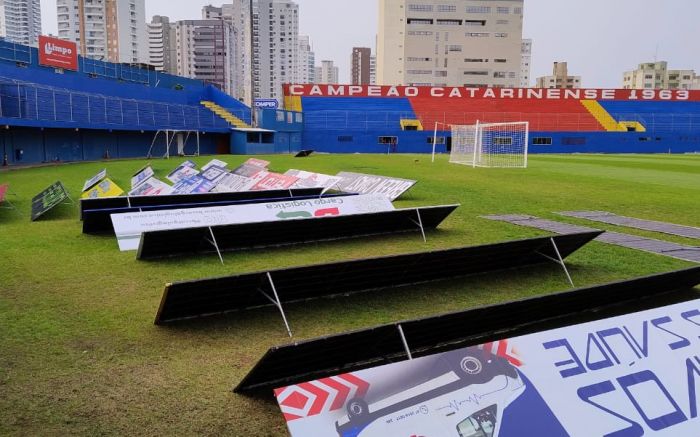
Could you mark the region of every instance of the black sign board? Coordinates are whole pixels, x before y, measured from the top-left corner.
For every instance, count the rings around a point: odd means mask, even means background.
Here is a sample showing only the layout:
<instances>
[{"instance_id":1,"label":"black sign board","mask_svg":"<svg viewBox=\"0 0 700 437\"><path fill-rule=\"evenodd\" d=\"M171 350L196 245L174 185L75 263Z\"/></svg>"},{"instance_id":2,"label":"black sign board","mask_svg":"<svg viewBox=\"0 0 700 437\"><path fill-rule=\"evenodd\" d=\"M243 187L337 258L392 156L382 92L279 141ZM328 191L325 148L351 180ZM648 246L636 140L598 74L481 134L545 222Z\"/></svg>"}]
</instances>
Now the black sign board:
<instances>
[{"instance_id":1,"label":"black sign board","mask_svg":"<svg viewBox=\"0 0 700 437\"><path fill-rule=\"evenodd\" d=\"M300 158L298 157L307 157L314 153L314 150L300 150L294 157Z\"/></svg>"},{"instance_id":2,"label":"black sign board","mask_svg":"<svg viewBox=\"0 0 700 437\"><path fill-rule=\"evenodd\" d=\"M32 201L32 207L31 220L35 221L41 216L61 203L65 200L70 198L65 188L62 183L58 181L34 197Z\"/></svg>"},{"instance_id":3,"label":"black sign board","mask_svg":"<svg viewBox=\"0 0 700 437\"><path fill-rule=\"evenodd\" d=\"M148 259L197 254L211 252L237 250L262 247L274 247L293 244L403 232L421 232L421 226L425 230L434 229L456 209L458 205L414 208L359 214L279 221L225 225L146 232L142 234L137 259ZM216 240L216 247L211 241Z\"/></svg>"},{"instance_id":4,"label":"black sign board","mask_svg":"<svg viewBox=\"0 0 700 437\"><path fill-rule=\"evenodd\" d=\"M558 293L419 319L410 320L271 348L233 391L240 392L267 390L334 375L340 372L347 373L408 359L402 334L410 344L413 358L430 355L485 343L635 312L699 298L698 293L691 289L700 283L700 266L690 269Z\"/></svg>"},{"instance_id":5,"label":"black sign board","mask_svg":"<svg viewBox=\"0 0 700 437\"><path fill-rule=\"evenodd\" d=\"M273 305L260 291L264 291L269 295L273 294L268 277L268 272L274 282L276 291L282 304L324 297L397 287L543 263L549 263L557 256L552 240L556 245L563 259L598 236L601 231L550 237L543 237L485 245L323 264L168 284L165 289L155 323L162 324L179 320L225 313Z\"/></svg>"}]
</instances>

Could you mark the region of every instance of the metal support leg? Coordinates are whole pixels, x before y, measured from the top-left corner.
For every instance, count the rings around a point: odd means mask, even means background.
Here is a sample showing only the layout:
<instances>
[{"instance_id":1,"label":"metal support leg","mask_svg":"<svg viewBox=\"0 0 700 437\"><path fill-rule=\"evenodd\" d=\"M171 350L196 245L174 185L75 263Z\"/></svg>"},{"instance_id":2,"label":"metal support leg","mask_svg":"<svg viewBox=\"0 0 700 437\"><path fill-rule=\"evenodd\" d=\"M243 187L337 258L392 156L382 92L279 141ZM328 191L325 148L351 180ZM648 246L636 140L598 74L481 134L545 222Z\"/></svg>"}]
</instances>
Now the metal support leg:
<instances>
[{"instance_id":1,"label":"metal support leg","mask_svg":"<svg viewBox=\"0 0 700 437\"><path fill-rule=\"evenodd\" d=\"M551 257L540 252L535 252L542 256L558 264L562 267L567 278L572 287L575 287L571 277L561 255L554 239L555 238L550 238L550 242L551 242L555 252L557 258Z\"/></svg>"},{"instance_id":2,"label":"metal support leg","mask_svg":"<svg viewBox=\"0 0 700 437\"><path fill-rule=\"evenodd\" d=\"M333 184L323 189L319 196L319 199L323 197L328 191L332 189L338 185L340 181L338 181Z\"/></svg>"},{"instance_id":3,"label":"metal support leg","mask_svg":"<svg viewBox=\"0 0 700 437\"><path fill-rule=\"evenodd\" d=\"M211 240L206 240L210 243L215 247L221 263L223 265L224 263L221 252L219 248L212 229L213 228L209 227L208 228L210 232Z\"/></svg>"},{"instance_id":4,"label":"metal support leg","mask_svg":"<svg viewBox=\"0 0 700 437\"><path fill-rule=\"evenodd\" d=\"M413 360L411 352L409 347L404 333L401 324L397 325L397 326L403 345L409 360Z\"/></svg>"},{"instance_id":5,"label":"metal support leg","mask_svg":"<svg viewBox=\"0 0 700 437\"><path fill-rule=\"evenodd\" d=\"M274 299L272 299L263 292L263 294L275 304L280 312L287 330L289 337L293 337L293 335L289 325L283 308L280 301L276 288L269 272L267 272L267 277L271 286L272 290L274 294Z\"/></svg>"},{"instance_id":6,"label":"metal support leg","mask_svg":"<svg viewBox=\"0 0 700 437\"><path fill-rule=\"evenodd\" d=\"M412 222L418 226L421 232L424 242L427 243L427 239L426 236L419 209L416 209L417 217L418 221L417 222L411 219Z\"/></svg>"},{"instance_id":7,"label":"metal support leg","mask_svg":"<svg viewBox=\"0 0 700 437\"><path fill-rule=\"evenodd\" d=\"M129 208L131 208L130 196L128 196L126 197L127 203Z\"/></svg>"}]
</instances>

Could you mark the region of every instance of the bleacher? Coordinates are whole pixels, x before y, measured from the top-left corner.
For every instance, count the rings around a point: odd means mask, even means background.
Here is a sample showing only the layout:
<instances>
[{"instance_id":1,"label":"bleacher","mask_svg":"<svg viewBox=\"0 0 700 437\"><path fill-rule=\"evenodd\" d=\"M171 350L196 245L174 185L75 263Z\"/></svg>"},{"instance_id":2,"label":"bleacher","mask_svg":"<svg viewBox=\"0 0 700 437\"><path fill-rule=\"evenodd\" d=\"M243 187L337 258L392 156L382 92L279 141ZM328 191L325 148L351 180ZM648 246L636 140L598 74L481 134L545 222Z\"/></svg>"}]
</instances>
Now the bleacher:
<instances>
[{"instance_id":1,"label":"bleacher","mask_svg":"<svg viewBox=\"0 0 700 437\"><path fill-rule=\"evenodd\" d=\"M204 106L200 102L211 101L245 123L251 123L251 110L245 105L212 86L196 80L171 75L138 66L114 63L80 57L78 61L79 71L60 70L38 64L38 53L36 48L24 46L0 39L0 123L11 126L134 130L138 131L185 130L228 132L232 126L226 119Z\"/></svg>"},{"instance_id":2,"label":"bleacher","mask_svg":"<svg viewBox=\"0 0 700 437\"><path fill-rule=\"evenodd\" d=\"M635 121L640 123L650 132L666 133L671 132L697 130L700 125L700 102L690 101L601 101L600 103L613 118L618 121Z\"/></svg>"},{"instance_id":3,"label":"bleacher","mask_svg":"<svg viewBox=\"0 0 700 437\"><path fill-rule=\"evenodd\" d=\"M352 97L332 98L302 97L303 111L305 115L305 128L310 129L327 129L366 130L389 128L399 128L402 119L416 119L415 114L408 99L400 98L374 98L362 97L356 98Z\"/></svg>"}]
</instances>

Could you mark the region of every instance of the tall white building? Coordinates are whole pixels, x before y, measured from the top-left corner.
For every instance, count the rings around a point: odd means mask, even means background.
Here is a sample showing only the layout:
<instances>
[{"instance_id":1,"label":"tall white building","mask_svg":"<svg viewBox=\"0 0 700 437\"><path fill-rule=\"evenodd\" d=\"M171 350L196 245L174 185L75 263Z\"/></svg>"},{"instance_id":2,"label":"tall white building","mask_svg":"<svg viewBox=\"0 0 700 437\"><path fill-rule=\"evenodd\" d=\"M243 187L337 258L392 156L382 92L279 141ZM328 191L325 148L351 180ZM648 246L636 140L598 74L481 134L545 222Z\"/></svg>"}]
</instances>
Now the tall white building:
<instances>
[{"instance_id":1,"label":"tall white building","mask_svg":"<svg viewBox=\"0 0 700 437\"><path fill-rule=\"evenodd\" d=\"M149 56L149 64L154 66L157 71L162 71L173 74L177 74L176 49L176 38L175 27L171 25L168 17L156 15L147 26L148 30Z\"/></svg>"},{"instance_id":2,"label":"tall white building","mask_svg":"<svg viewBox=\"0 0 700 437\"><path fill-rule=\"evenodd\" d=\"M379 29L377 41L377 83L383 85L408 85L517 87L520 83L523 12L523 0L379 0Z\"/></svg>"},{"instance_id":3,"label":"tall white building","mask_svg":"<svg viewBox=\"0 0 700 437\"><path fill-rule=\"evenodd\" d=\"M293 82L298 61L299 38L299 9L297 4L291 1L279 0L256 0L254 4L253 29L253 92L253 98L277 99L281 103L283 99L282 84Z\"/></svg>"},{"instance_id":4,"label":"tall white building","mask_svg":"<svg viewBox=\"0 0 700 437\"><path fill-rule=\"evenodd\" d=\"M532 39L523 39L522 42L521 60L520 81L520 88L526 88L530 87L531 62L532 54Z\"/></svg>"},{"instance_id":5,"label":"tall white building","mask_svg":"<svg viewBox=\"0 0 700 437\"><path fill-rule=\"evenodd\" d=\"M336 66L334 66L334 61L330 60L322 60L320 67L316 67L316 83L321 84L337 84L339 81L339 68Z\"/></svg>"},{"instance_id":6,"label":"tall white building","mask_svg":"<svg viewBox=\"0 0 700 437\"><path fill-rule=\"evenodd\" d=\"M315 83L315 53L313 52L309 36L303 35L299 35L299 41L298 60L296 68L296 74L291 82L300 84Z\"/></svg>"},{"instance_id":7,"label":"tall white building","mask_svg":"<svg viewBox=\"0 0 700 437\"><path fill-rule=\"evenodd\" d=\"M149 63L149 48L147 36L145 10L145 0L57 0L58 36L63 39L69 40L77 43L81 55L88 57L107 61L125 63Z\"/></svg>"},{"instance_id":8,"label":"tall white building","mask_svg":"<svg viewBox=\"0 0 700 437\"><path fill-rule=\"evenodd\" d=\"M236 58L235 49L235 37L232 24L228 21L223 19L204 19L200 20L180 20L175 25L175 42L177 74L186 77L198 79L211 83L230 95L234 95L236 88L235 62Z\"/></svg>"},{"instance_id":9,"label":"tall white building","mask_svg":"<svg viewBox=\"0 0 700 437\"><path fill-rule=\"evenodd\" d=\"M623 88L628 89L694 89L696 77L694 70L669 70L666 61L655 62L639 64L636 70L625 72L623 78Z\"/></svg>"},{"instance_id":10,"label":"tall white building","mask_svg":"<svg viewBox=\"0 0 700 437\"><path fill-rule=\"evenodd\" d=\"M33 46L38 46L38 38L41 33L41 17L40 0L0 0L0 36L10 41L21 44Z\"/></svg>"},{"instance_id":11,"label":"tall white building","mask_svg":"<svg viewBox=\"0 0 700 437\"><path fill-rule=\"evenodd\" d=\"M536 80L536 88L561 89L574 89L581 88L581 76L570 76L568 72L568 67L567 62L554 62L552 75L539 77Z\"/></svg>"}]
</instances>

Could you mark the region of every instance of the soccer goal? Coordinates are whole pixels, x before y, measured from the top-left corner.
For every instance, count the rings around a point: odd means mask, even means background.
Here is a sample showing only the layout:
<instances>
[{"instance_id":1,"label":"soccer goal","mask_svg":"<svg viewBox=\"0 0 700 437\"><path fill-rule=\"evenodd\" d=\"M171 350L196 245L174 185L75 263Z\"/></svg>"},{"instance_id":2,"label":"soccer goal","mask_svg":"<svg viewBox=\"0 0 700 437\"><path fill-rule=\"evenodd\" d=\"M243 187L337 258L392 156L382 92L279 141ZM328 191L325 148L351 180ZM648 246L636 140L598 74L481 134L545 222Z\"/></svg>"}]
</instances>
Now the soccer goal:
<instances>
[{"instance_id":1,"label":"soccer goal","mask_svg":"<svg viewBox=\"0 0 700 437\"><path fill-rule=\"evenodd\" d=\"M451 163L470 165L474 167L505 168L527 168L529 123L527 122L491 123L480 123L473 125L453 125L451 129L452 135L452 146L450 158Z\"/></svg>"}]
</instances>

